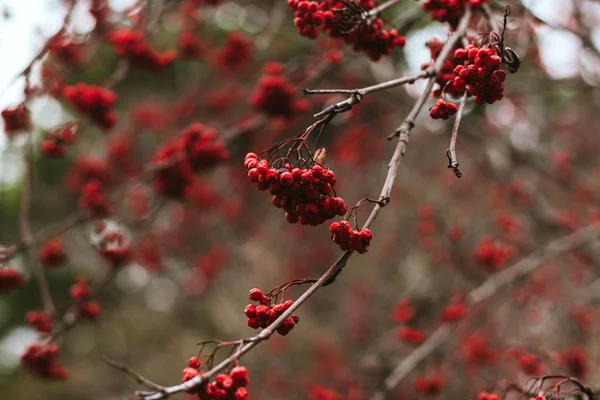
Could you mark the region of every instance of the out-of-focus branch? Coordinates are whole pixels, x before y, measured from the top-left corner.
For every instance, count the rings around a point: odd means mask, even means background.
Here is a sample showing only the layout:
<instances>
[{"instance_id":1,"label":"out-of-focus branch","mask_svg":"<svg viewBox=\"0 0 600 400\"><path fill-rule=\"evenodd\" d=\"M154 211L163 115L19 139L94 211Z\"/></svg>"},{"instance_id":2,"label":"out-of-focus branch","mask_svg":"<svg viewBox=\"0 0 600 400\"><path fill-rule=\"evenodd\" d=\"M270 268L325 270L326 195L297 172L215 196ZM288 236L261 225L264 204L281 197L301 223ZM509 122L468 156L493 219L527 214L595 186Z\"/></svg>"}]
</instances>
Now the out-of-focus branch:
<instances>
[{"instance_id":1,"label":"out-of-focus branch","mask_svg":"<svg viewBox=\"0 0 600 400\"><path fill-rule=\"evenodd\" d=\"M522 259L510 267L491 276L481 285L469 293L467 300L468 305L472 307L490 299L496 295L503 289L521 280L533 272L537 268L569 251L574 250L600 237L600 222L580 229L571 234L555 240L551 242L541 249ZM395 388L425 359L449 340L454 329L454 325L442 325L423 343L399 363L389 376L385 379L380 389L372 396L370 400L384 400L389 393Z\"/></svg>"},{"instance_id":2,"label":"out-of-focus branch","mask_svg":"<svg viewBox=\"0 0 600 400\"><path fill-rule=\"evenodd\" d=\"M271 324L255 336L238 341L240 345L239 349L216 366L203 374L195 377L181 384L169 387L163 387L155 393L142 396L146 400L156 400L166 398L173 394L191 390L206 383L221 371L225 369L254 348L261 342L267 340L276 332L277 328L323 286L330 284L342 270L354 251L346 251L339 258L317 281L312 285L283 313ZM398 169L406 148L407 142L403 142L401 136L388 165L388 171L379 198L364 225L362 229L370 228L384 206L389 203L389 199ZM467 9L455 34L454 40L449 40L445 45L439 58L446 58L458 39L465 31L471 16L471 10ZM409 114L409 118L415 118L422 106L417 100L417 104ZM340 111L331 110L326 118L331 118ZM442 62L436 63L436 72L441 69ZM425 90L426 95L429 95L430 88Z\"/></svg>"},{"instance_id":3,"label":"out-of-focus branch","mask_svg":"<svg viewBox=\"0 0 600 400\"><path fill-rule=\"evenodd\" d=\"M28 132L29 138L24 150L25 168L22 186L18 222L19 220L20 241L27 250L27 255L30 265L33 266L33 272L39 288L44 310L48 315L52 315L55 309L43 268L35 252L35 248L32 244L33 240L30 222L31 197L33 182L33 147L34 149L32 133Z\"/></svg>"},{"instance_id":4,"label":"out-of-focus branch","mask_svg":"<svg viewBox=\"0 0 600 400\"><path fill-rule=\"evenodd\" d=\"M401 1L402 0L389 0L385 2L368 11L368 13L367 14L369 18L373 18L376 17L382 12L388 8L393 6Z\"/></svg>"}]
</instances>

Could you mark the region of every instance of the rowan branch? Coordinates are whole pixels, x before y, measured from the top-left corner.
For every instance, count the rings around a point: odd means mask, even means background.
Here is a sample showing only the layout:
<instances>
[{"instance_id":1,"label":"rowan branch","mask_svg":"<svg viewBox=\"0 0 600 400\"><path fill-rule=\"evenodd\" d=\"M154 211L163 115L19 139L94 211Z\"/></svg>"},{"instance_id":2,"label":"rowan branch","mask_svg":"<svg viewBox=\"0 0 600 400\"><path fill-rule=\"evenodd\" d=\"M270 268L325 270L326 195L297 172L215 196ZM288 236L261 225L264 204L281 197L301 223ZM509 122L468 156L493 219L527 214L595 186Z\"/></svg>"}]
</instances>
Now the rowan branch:
<instances>
[{"instance_id":1,"label":"rowan branch","mask_svg":"<svg viewBox=\"0 0 600 400\"><path fill-rule=\"evenodd\" d=\"M160 392L143 395L144 400L155 400L167 398L173 394L191 390L206 383L217 374L231 365L262 342L269 339L283 323L290 316L299 308L315 293L322 287L332 283L345 266L354 251L346 251L338 259L316 282L312 285L284 312L272 323L257 335L241 340L240 348L213 368L181 384L169 387L165 387ZM362 229L370 228L384 206L388 204L393 185L398 171L400 162L406 150L407 142L403 142L401 136L388 165L388 171L379 198L364 225ZM447 41L442 51L440 58L447 57L457 40L465 31L471 16L471 10L467 9L455 34L456 39ZM409 114L409 117L415 118L422 107L417 100L417 104ZM324 119L331 119L341 111L331 110ZM441 70L441 63L436 64L437 71ZM429 96L430 89L426 89L424 93Z\"/></svg>"},{"instance_id":2,"label":"rowan branch","mask_svg":"<svg viewBox=\"0 0 600 400\"><path fill-rule=\"evenodd\" d=\"M467 303L470 307L474 307L495 296L503 289L516 282L525 278L539 267L569 251L574 250L600 237L600 223L595 223L551 242L541 249L522 259L510 267L491 276L478 287L470 292L467 297ZM384 400L388 394L394 389L423 361L452 337L451 333L455 330L454 325L441 325L430 337L399 363L389 376L384 380L381 388L372 395L371 400Z\"/></svg>"}]
</instances>

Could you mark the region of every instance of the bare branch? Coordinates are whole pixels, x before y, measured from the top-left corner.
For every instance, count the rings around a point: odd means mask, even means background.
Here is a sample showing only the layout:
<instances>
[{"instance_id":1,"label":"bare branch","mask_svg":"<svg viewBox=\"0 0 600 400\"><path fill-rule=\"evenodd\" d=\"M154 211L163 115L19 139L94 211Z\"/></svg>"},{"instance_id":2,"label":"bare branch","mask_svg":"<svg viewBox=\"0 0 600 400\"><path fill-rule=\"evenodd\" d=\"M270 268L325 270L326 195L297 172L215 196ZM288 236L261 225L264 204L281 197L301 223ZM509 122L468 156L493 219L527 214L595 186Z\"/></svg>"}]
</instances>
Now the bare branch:
<instances>
[{"instance_id":1,"label":"bare branch","mask_svg":"<svg viewBox=\"0 0 600 400\"><path fill-rule=\"evenodd\" d=\"M154 390L158 392L164 392L164 387L161 386L154 383L136 372L120 363L111 359L107 356L103 355L101 360L110 366L127 374L131 376L139 383L148 387L149 388Z\"/></svg>"}]
</instances>

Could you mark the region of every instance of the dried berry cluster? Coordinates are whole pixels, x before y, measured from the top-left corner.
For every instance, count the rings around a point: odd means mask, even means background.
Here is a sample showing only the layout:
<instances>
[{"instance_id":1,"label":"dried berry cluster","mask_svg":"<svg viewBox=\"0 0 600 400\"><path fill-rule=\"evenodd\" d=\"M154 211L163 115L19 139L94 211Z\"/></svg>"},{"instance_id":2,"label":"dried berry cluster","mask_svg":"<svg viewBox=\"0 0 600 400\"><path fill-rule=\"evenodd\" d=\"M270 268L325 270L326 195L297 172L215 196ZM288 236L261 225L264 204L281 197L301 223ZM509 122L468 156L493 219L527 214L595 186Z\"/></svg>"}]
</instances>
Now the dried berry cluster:
<instances>
[{"instance_id":1,"label":"dried berry cluster","mask_svg":"<svg viewBox=\"0 0 600 400\"><path fill-rule=\"evenodd\" d=\"M294 168L289 164L285 164L283 168L276 169L269 167L269 163L266 159L257 160L256 153L248 153L245 158L245 165L248 170L248 176L251 181L256 184L259 190L268 190L274 196L272 201L273 205L286 211L285 217L288 222L293 223L299 222L304 225L317 226L338 215L344 215L348 209L343 199L339 197L331 197L334 192L333 187L336 181L334 172L315 164L310 168Z\"/></svg>"},{"instance_id":2,"label":"dried berry cluster","mask_svg":"<svg viewBox=\"0 0 600 400\"><path fill-rule=\"evenodd\" d=\"M266 63L264 70L265 75L260 79L258 88L253 94L251 98L251 103L254 108L270 116L277 117L282 117L288 119L298 112L302 112L308 110L308 102L305 100L298 100L295 98L298 91L294 85L287 81L283 74L283 65L276 63Z\"/></svg>"},{"instance_id":3,"label":"dried berry cluster","mask_svg":"<svg viewBox=\"0 0 600 400\"><path fill-rule=\"evenodd\" d=\"M107 36L108 41L113 45L117 55L126 59L133 65L142 68L148 69L156 72L160 72L170 65L176 58L176 53L172 50L160 53L150 47L148 43L146 42L142 33L128 29L120 29L110 32Z\"/></svg>"},{"instance_id":4,"label":"dried berry cluster","mask_svg":"<svg viewBox=\"0 0 600 400\"><path fill-rule=\"evenodd\" d=\"M486 269L491 272L503 268L507 260L514 254L514 250L513 246L496 241L495 241L490 237L484 237L479 243L475 251L475 258L477 263Z\"/></svg>"},{"instance_id":5,"label":"dried berry cluster","mask_svg":"<svg viewBox=\"0 0 600 400\"><path fill-rule=\"evenodd\" d=\"M373 236L369 229L363 229L359 231L352 229L347 221L338 222L334 222L330 225L331 239L344 251L355 251L360 254L367 252Z\"/></svg>"},{"instance_id":6,"label":"dried berry cluster","mask_svg":"<svg viewBox=\"0 0 600 400\"><path fill-rule=\"evenodd\" d=\"M456 104L448 102L443 99L439 99L434 107L430 108L429 112L432 119L442 119L446 120L447 119L458 111L458 108Z\"/></svg>"},{"instance_id":7,"label":"dried berry cluster","mask_svg":"<svg viewBox=\"0 0 600 400\"><path fill-rule=\"evenodd\" d=\"M250 300L261 303L257 306L252 304L246 305L244 312L248 319L248 326L254 329L265 328L271 324L289 308L293 304L293 300L288 300L282 303L270 305L270 299L259 289L255 288L250 290L249 295ZM285 320L277 329L277 333L283 336L287 335L299 321L299 317L292 315Z\"/></svg>"},{"instance_id":8,"label":"dried berry cluster","mask_svg":"<svg viewBox=\"0 0 600 400\"><path fill-rule=\"evenodd\" d=\"M90 85L80 82L72 86L63 87L62 93L63 97L76 109L81 113L86 115L95 123L103 129L109 129L113 128L117 120L117 116L113 109L117 100L117 95L110 90L96 85Z\"/></svg>"},{"instance_id":9,"label":"dried berry cluster","mask_svg":"<svg viewBox=\"0 0 600 400\"><path fill-rule=\"evenodd\" d=\"M40 145L40 150L43 155L47 157L61 158L65 156L67 151L67 147L75 142L75 126L71 124L52 130L46 134Z\"/></svg>"},{"instance_id":10,"label":"dried berry cluster","mask_svg":"<svg viewBox=\"0 0 600 400\"><path fill-rule=\"evenodd\" d=\"M227 160L229 156L224 143L218 139L216 131L197 123L193 123L179 135L179 137L163 145L154 155L153 162L156 169L154 180L154 186L156 191L168 197L180 198L185 194L185 190L192 184L195 172L207 169Z\"/></svg>"},{"instance_id":11,"label":"dried berry cluster","mask_svg":"<svg viewBox=\"0 0 600 400\"><path fill-rule=\"evenodd\" d=\"M228 34L226 41L225 46L217 51L215 55L214 62L219 70L223 72L234 72L239 70L245 66L245 64L251 60L254 52L254 47L250 41L244 36L237 32L232 32Z\"/></svg>"},{"instance_id":12,"label":"dried berry cluster","mask_svg":"<svg viewBox=\"0 0 600 400\"><path fill-rule=\"evenodd\" d=\"M56 380L63 380L67 378L67 370L55 361L59 354L59 347L55 344L51 344L43 345L38 343L34 343L28 347L25 353L21 358L21 362L24 368L33 375L40 378Z\"/></svg>"},{"instance_id":13,"label":"dried berry cluster","mask_svg":"<svg viewBox=\"0 0 600 400\"><path fill-rule=\"evenodd\" d=\"M53 326L53 322L51 317L46 313L42 311L30 311L25 315L25 320L29 325L33 326L36 331L43 334L48 334L52 332Z\"/></svg>"},{"instance_id":14,"label":"dried berry cluster","mask_svg":"<svg viewBox=\"0 0 600 400\"><path fill-rule=\"evenodd\" d=\"M300 35L313 39L317 38L320 30L333 38L341 38L356 51L362 51L371 59L375 61L386 55L390 54L395 47L403 47L407 40L394 29L386 30L382 20L377 18L370 20L367 16L367 12L375 7L373 0L358 0L354 6L357 9L350 9L342 2L335 0L312 1L302 0L288 0L288 4L295 14L294 22Z\"/></svg>"},{"instance_id":15,"label":"dried berry cluster","mask_svg":"<svg viewBox=\"0 0 600 400\"><path fill-rule=\"evenodd\" d=\"M486 103L491 104L503 98L504 92L504 83L506 76L506 72L500 68L501 60L495 47L484 46L479 49L472 45L470 45L463 49L457 49L454 54L455 59L463 62L463 65L456 66L454 70L456 77L453 82L453 86L458 90L463 90L466 88L473 97L476 104L482 105Z\"/></svg>"},{"instance_id":16,"label":"dried berry cluster","mask_svg":"<svg viewBox=\"0 0 600 400\"><path fill-rule=\"evenodd\" d=\"M85 183L81 188L79 202L79 206L87 211L92 218L102 218L110 215L110 208L105 193L103 183L99 180L93 179Z\"/></svg>"},{"instance_id":17,"label":"dried berry cluster","mask_svg":"<svg viewBox=\"0 0 600 400\"><path fill-rule=\"evenodd\" d=\"M39 255L40 262L46 267L51 268L60 266L66 262L66 256L62 248L62 242L57 237L56 239L52 239L45 242L40 250Z\"/></svg>"},{"instance_id":18,"label":"dried berry cluster","mask_svg":"<svg viewBox=\"0 0 600 400\"><path fill-rule=\"evenodd\" d=\"M93 292L86 282L86 277L80 276L75 284L70 287L70 294L77 306L76 313L79 318L96 319L101 311L100 305L95 301L91 299Z\"/></svg>"},{"instance_id":19,"label":"dried berry cluster","mask_svg":"<svg viewBox=\"0 0 600 400\"><path fill-rule=\"evenodd\" d=\"M188 393L197 394L200 400L246 400L248 397L248 392L246 388L249 382L248 372L246 368L241 366L236 366L229 371L229 374L221 374L217 375L214 381L200 388L194 389ZM202 375L205 371L199 371L201 363L198 357L192 357L188 362L188 366L183 371L183 382L189 381L197 376Z\"/></svg>"},{"instance_id":20,"label":"dried berry cluster","mask_svg":"<svg viewBox=\"0 0 600 400\"><path fill-rule=\"evenodd\" d=\"M479 6L487 2L487 0L427 0L422 4L422 8L430 13L432 19L442 23L447 22L452 26L456 27L461 17L462 17L467 6L471 6L474 7Z\"/></svg>"}]
</instances>

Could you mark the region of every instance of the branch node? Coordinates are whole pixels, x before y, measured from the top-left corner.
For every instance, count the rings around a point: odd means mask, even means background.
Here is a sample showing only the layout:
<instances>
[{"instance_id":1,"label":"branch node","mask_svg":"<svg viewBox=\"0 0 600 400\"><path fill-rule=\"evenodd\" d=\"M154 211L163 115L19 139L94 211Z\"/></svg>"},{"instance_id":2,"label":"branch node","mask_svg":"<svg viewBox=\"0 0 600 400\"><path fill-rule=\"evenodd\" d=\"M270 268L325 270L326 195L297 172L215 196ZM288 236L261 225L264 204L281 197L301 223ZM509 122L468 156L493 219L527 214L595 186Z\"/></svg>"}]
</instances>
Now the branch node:
<instances>
[{"instance_id":1,"label":"branch node","mask_svg":"<svg viewBox=\"0 0 600 400\"><path fill-rule=\"evenodd\" d=\"M390 200L389 196L384 196L380 198L377 203L380 207L383 207L389 204Z\"/></svg>"},{"instance_id":2,"label":"branch node","mask_svg":"<svg viewBox=\"0 0 600 400\"><path fill-rule=\"evenodd\" d=\"M447 148L446 155L448 159L448 168L452 170L457 178L461 178L463 174L462 173L459 168L459 164L457 160L453 159L451 150Z\"/></svg>"}]
</instances>

